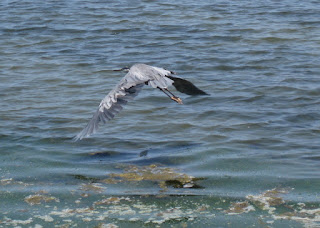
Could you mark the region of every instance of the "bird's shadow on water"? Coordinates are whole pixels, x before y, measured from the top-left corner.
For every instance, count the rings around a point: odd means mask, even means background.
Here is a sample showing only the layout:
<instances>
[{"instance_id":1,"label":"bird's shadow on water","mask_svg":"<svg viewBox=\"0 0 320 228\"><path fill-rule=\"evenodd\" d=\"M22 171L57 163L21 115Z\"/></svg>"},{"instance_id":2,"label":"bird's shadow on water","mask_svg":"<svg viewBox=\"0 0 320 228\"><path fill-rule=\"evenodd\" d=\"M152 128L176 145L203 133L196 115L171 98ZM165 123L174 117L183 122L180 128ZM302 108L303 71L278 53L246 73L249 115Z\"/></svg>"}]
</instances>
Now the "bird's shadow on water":
<instances>
[{"instance_id":1,"label":"bird's shadow on water","mask_svg":"<svg viewBox=\"0 0 320 228\"><path fill-rule=\"evenodd\" d=\"M200 189L205 188L197 183L198 181L206 179L201 177L194 177L182 172L185 162L191 162L192 158L191 157L186 161L183 159L188 155L192 154L192 150L200 146L200 143L185 143L181 143L173 145L167 145L155 148L150 148L139 150L135 149L134 151L126 152L105 151L82 154L82 159L78 162L85 163L98 164L102 165L107 164L112 166L110 173L106 176L88 176L81 174L76 174L72 175L75 179L89 182L89 183L113 184L117 184L126 182L130 183L134 182L141 183L141 186L148 182L156 183L160 188L159 193L167 192L169 188L180 189Z\"/></svg>"},{"instance_id":2,"label":"bird's shadow on water","mask_svg":"<svg viewBox=\"0 0 320 228\"><path fill-rule=\"evenodd\" d=\"M190 150L194 149L201 145L200 143L182 143L184 144L172 145L168 145L161 147L151 147L144 149L136 149L130 152L126 152L125 150L121 151L106 151L86 153L88 154L80 160L90 162L97 163L95 162L104 163L120 163L124 164L127 163L131 164L140 165L140 166L154 164L156 163L164 165L170 165L174 166L177 162L177 157L183 157L186 153L190 153Z\"/></svg>"}]
</instances>

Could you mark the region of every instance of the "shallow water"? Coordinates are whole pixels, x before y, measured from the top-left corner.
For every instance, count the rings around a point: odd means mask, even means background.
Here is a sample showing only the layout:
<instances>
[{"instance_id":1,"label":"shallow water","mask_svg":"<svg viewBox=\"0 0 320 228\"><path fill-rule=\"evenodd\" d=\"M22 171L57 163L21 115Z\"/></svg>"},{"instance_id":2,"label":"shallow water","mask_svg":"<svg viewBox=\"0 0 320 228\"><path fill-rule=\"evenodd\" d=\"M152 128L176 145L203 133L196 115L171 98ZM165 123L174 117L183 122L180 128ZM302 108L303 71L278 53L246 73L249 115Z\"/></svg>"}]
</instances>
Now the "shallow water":
<instances>
[{"instance_id":1,"label":"shallow water","mask_svg":"<svg viewBox=\"0 0 320 228\"><path fill-rule=\"evenodd\" d=\"M221 227L309 227L320 226L320 164L320 113L320 10L317 1L265 1L260 3L227 1L129 1L120 3L116 1L26 1L1 1L0 6L0 80L0 153L0 226L56 227L129 227L153 226L174 227L210 226ZM211 95L194 97L179 94L185 105L179 105L169 100L164 94L147 87L116 118L100 128L98 133L75 144L71 139L86 125L102 98L125 74L111 70L134 64L138 62L166 68L191 81Z\"/></svg>"}]
</instances>

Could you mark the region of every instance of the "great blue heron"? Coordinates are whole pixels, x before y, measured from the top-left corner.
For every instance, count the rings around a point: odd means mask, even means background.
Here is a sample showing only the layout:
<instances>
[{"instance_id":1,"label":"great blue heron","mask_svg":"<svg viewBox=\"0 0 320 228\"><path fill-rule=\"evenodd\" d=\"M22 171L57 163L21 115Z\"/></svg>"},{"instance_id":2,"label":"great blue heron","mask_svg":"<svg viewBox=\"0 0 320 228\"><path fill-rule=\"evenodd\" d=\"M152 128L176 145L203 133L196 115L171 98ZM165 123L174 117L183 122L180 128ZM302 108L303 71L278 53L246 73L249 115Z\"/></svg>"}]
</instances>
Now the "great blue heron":
<instances>
[{"instance_id":1,"label":"great blue heron","mask_svg":"<svg viewBox=\"0 0 320 228\"><path fill-rule=\"evenodd\" d=\"M167 89L168 86L172 85L180 92L190 95L208 95L206 93L195 86L190 82L184 79L172 76L175 73L162 68L151 66L144 64L136 64L129 68L124 68L115 71L120 71L124 70L128 72L122 79L108 94L101 102L98 109L94 114L92 118L84 129L79 134L74 137L74 140L79 140L90 135L96 131L100 122L105 123L113 118L116 114L122 110L122 106L137 95L145 84L159 89L166 94L169 98L182 105L182 100Z\"/></svg>"}]
</instances>

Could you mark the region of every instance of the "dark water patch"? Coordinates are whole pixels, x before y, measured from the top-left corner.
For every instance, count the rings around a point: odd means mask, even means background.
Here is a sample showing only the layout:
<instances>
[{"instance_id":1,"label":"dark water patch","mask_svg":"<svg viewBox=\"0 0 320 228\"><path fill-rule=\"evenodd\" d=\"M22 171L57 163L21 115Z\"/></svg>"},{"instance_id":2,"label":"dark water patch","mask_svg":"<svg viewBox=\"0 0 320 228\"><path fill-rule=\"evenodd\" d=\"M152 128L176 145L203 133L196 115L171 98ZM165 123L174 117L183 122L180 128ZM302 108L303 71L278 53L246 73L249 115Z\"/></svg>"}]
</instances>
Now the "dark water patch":
<instances>
[{"instance_id":1,"label":"dark water patch","mask_svg":"<svg viewBox=\"0 0 320 228\"><path fill-rule=\"evenodd\" d=\"M79 180L86 181L95 182L99 181L99 179L94 177L89 177L82 175L72 175L74 178Z\"/></svg>"},{"instance_id":2,"label":"dark water patch","mask_svg":"<svg viewBox=\"0 0 320 228\"><path fill-rule=\"evenodd\" d=\"M119 162L129 161L138 157L138 152L133 151L129 153L128 152L109 150L111 151L101 152L92 152L88 154L82 154L80 161L82 163L93 163L97 162L102 163L112 163L116 161Z\"/></svg>"},{"instance_id":3,"label":"dark water patch","mask_svg":"<svg viewBox=\"0 0 320 228\"><path fill-rule=\"evenodd\" d=\"M111 163L115 161L120 161L123 163L130 163L142 165L147 165L155 163L164 164L168 165L175 166L187 160L191 161L193 156L186 156L186 154L193 150L197 150L197 147L199 147L199 144L185 144L183 145L167 146L163 148L150 148L142 150L136 149L129 152L121 151L115 151L114 149L104 152L92 152L88 154L87 153L83 153L80 160L82 162L86 162L84 161L90 162ZM145 155L141 156L141 154L142 153Z\"/></svg>"},{"instance_id":4,"label":"dark water patch","mask_svg":"<svg viewBox=\"0 0 320 228\"><path fill-rule=\"evenodd\" d=\"M271 43L281 43L293 41L295 40L292 38L288 39L290 38L271 37L266 37L261 40Z\"/></svg>"},{"instance_id":5,"label":"dark water patch","mask_svg":"<svg viewBox=\"0 0 320 228\"><path fill-rule=\"evenodd\" d=\"M306 113L302 114L295 114L289 115L285 118L286 120L287 121L298 124L303 124L303 123L307 124L311 121L313 122L319 120L320 116L320 114L318 113Z\"/></svg>"}]
</instances>

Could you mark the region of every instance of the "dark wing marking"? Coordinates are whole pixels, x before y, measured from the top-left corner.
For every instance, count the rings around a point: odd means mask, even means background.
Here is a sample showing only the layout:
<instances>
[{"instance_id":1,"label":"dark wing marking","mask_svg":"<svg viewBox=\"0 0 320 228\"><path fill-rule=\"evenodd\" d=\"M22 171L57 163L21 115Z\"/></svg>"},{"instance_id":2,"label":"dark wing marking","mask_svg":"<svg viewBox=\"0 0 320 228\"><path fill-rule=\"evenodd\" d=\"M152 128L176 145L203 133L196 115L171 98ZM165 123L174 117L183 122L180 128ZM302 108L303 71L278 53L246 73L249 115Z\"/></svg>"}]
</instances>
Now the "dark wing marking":
<instances>
[{"instance_id":1,"label":"dark wing marking","mask_svg":"<svg viewBox=\"0 0 320 228\"><path fill-rule=\"evenodd\" d=\"M210 95L208 94L195 86L195 85L188 81L184 79L176 77L170 76L165 76L167 77L174 81L173 85L179 92L184 93L190 95Z\"/></svg>"},{"instance_id":2,"label":"dark wing marking","mask_svg":"<svg viewBox=\"0 0 320 228\"><path fill-rule=\"evenodd\" d=\"M126 85L120 84L115 88L102 100L98 109L94 114L92 118L84 129L77 135L74 138L75 141L80 140L85 137L87 137L92 134L96 132L98 128L100 122L105 123L110 120L114 118L114 116L122 110L124 105L130 100L137 96L145 83L141 83L130 87L125 89Z\"/></svg>"}]
</instances>

